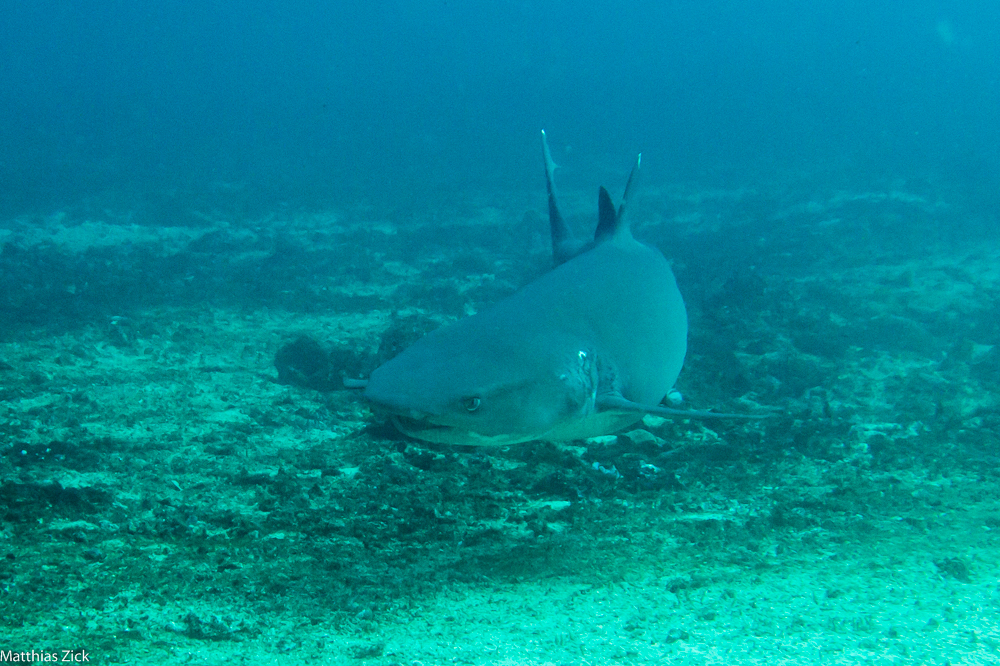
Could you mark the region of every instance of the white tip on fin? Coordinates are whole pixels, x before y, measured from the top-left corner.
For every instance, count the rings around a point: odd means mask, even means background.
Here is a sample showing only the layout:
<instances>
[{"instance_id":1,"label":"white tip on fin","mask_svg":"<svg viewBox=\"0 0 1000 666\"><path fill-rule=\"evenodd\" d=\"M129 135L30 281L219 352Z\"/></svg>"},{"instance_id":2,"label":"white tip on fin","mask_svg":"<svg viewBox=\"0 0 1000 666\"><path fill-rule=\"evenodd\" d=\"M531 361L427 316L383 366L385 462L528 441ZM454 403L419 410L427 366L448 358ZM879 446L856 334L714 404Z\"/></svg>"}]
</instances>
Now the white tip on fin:
<instances>
[{"instance_id":1,"label":"white tip on fin","mask_svg":"<svg viewBox=\"0 0 1000 666\"><path fill-rule=\"evenodd\" d=\"M546 171L550 178L555 169L559 168L552 158L548 143L547 142L547 136L544 128L541 132L543 145L543 149Z\"/></svg>"}]
</instances>

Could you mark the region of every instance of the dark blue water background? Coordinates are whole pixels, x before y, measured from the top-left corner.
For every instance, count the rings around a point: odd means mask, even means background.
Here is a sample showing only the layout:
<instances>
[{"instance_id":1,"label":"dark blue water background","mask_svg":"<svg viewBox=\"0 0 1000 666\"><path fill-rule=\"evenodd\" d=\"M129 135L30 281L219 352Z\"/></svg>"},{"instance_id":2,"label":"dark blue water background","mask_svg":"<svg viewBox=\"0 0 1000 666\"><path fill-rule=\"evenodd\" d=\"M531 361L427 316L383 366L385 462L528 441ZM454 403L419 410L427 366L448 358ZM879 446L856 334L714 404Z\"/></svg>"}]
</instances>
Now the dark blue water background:
<instances>
[{"instance_id":1,"label":"dark blue water background","mask_svg":"<svg viewBox=\"0 0 1000 666\"><path fill-rule=\"evenodd\" d=\"M624 170L634 152L644 151L648 178L654 181L736 185L792 177L834 178L862 184L896 178L928 178L982 192L1000 191L1000 4L993 2L658 2L448 1L318 2L314 0L164 1L3 2L0 20L0 213L12 215L98 197L121 207L158 191L213 197L240 190L264 206L281 201L323 204L362 197L396 206L453 196L467 188L497 191L539 188L537 130L548 128L560 161L570 152L588 181Z\"/></svg>"}]
</instances>

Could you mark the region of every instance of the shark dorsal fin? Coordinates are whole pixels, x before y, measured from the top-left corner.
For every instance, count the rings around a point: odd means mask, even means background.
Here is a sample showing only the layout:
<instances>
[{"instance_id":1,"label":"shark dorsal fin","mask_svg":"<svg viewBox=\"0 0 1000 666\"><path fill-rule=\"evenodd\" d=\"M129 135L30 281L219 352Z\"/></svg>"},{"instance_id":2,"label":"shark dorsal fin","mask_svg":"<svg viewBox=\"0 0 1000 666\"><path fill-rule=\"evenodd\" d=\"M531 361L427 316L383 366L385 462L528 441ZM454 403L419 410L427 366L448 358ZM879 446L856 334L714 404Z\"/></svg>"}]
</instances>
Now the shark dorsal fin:
<instances>
[{"instance_id":1,"label":"shark dorsal fin","mask_svg":"<svg viewBox=\"0 0 1000 666\"><path fill-rule=\"evenodd\" d=\"M605 188L601 187L599 191L599 219L593 242L583 242L575 238L559 209L556 192L554 174L557 166L553 159L548 145L546 132L542 130L541 134L545 169L554 265L557 266L608 239L617 236L632 237L628 222L623 222L625 209L638 173L641 162L641 153L630 173L621 204L616 208Z\"/></svg>"},{"instance_id":2,"label":"shark dorsal fin","mask_svg":"<svg viewBox=\"0 0 1000 666\"><path fill-rule=\"evenodd\" d=\"M595 242L601 242L616 233L619 222L619 215L609 194L603 186L599 190L598 204L599 210L599 219L594 238Z\"/></svg>"},{"instance_id":3,"label":"shark dorsal fin","mask_svg":"<svg viewBox=\"0 0 1000 666\"><path fill-rule=\"evenodd\" d=\"M622 202L618 209L618 213L619 219L623 214L624 210L631 194L632 188L637 179L641 164L641 153L639 153L635 164L630 172L625 188Z\"/></svg>"},{"instance_id":4,"label":"shark dorsal fin","mask_svg":"<svg viewBox=\"0 0 1000 666\"><path fill-rule=\"evenodd\" d=\"M629 175L621 205L616 209L605 187L601 187L599 191L599 220L594 239L596 243L600 243L610 237L622 234L631 235L629 225L623 216L641 164L641 153L636 162Z\"/></svg>"}]
</instances>

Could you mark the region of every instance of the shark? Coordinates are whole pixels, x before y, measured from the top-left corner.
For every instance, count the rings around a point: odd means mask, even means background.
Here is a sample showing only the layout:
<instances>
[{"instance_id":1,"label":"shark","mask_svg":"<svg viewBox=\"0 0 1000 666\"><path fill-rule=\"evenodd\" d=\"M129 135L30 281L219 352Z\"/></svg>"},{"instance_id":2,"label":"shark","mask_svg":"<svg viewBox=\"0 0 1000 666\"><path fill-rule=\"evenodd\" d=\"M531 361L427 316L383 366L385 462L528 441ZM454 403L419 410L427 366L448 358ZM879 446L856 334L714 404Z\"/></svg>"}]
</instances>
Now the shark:
<instances>
[{"instance_id":1,"label":"shark","mask_svg":"<svg viewBox=\"0 0 1000 666\"><path fill-rule=\"evenodd\" d=\"M368 379L348 382L350 387L363 388L363 396L377 412L385 413L400 433L430 443L496 446L539 440L559 442L612 434L640 421L647 414L671 417L738 416L667 407L662 403L680 375L687 349L688 319L684 301L667 258L657 249L635 239L625 214L641 163L640 153L628 178L621 204L617 208L603 185L598 191L598 223L592 241L576 240L559 209L554 176L556 168L543 130L542 142L554 267L510 296L473 315L434 330L373 371Z\"/></svg>"}]
</instances>

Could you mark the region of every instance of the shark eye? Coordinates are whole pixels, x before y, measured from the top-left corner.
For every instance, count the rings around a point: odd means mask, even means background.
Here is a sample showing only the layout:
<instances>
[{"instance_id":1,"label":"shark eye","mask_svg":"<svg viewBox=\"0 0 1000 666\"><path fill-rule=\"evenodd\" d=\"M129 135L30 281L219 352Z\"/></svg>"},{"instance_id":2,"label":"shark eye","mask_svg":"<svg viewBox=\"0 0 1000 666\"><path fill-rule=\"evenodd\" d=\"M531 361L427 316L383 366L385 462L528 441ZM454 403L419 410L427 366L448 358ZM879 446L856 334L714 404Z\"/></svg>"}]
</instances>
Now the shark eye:
<instances>
[{"instance_id":1,"label":"shark eye","mask_svg":"<svg viewBox=\"0 0 1000 666\"><path fill-rule=\"evenodd\" d=\"M463 399L462 402L463 407L469 412L475 412L480 407L481 403L481 399L478 397L469 397Z\"/></svg>"}]
</instances>

